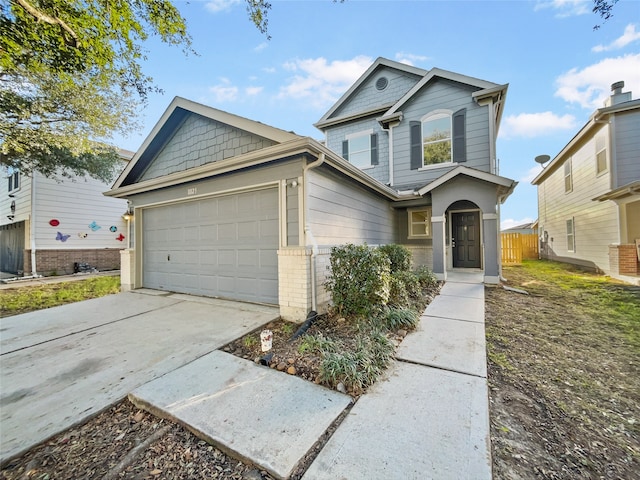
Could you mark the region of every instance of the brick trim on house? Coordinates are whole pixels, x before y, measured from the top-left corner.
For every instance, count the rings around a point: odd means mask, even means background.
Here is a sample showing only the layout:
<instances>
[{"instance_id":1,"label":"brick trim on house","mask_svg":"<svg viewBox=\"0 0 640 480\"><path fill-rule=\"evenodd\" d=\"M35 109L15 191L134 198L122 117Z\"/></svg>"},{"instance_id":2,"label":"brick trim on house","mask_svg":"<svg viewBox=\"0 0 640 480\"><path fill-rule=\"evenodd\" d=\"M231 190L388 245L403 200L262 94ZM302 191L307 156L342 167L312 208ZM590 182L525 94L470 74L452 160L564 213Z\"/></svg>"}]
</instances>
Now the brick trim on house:
<instances>
[{"instance_id":1,"label":"brick trim on house","mask_svg":"<svg viewBox=\"0 0 640 480\"><path fill-rule=\"evenodd\" d=\"M104 249L59 250L36 250L36 261L37 273L45 276L69 274L74 273L74 263L85 263L102 271L120 269L120 251L123 249L109 248ZM31 273L31 250L25 250L24 255L24 271Z\"/></svg>"}]
</instances>

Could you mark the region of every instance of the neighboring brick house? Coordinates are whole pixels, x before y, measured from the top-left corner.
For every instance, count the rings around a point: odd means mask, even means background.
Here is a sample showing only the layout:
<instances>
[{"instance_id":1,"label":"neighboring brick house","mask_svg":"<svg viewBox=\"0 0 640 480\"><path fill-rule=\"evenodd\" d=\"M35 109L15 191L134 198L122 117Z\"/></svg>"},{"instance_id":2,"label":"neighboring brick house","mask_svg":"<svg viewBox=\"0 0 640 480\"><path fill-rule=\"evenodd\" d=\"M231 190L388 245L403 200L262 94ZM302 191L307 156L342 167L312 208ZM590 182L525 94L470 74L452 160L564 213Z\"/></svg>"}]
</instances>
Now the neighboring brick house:
<instances>
[{"instance_id":1,"label":"neighboring brick house","mask_svg":"<svg viewBox=\"0 0 640 480\"><path fill-rule=\"evenodd\" d=\"M622 92L624 81L612 85L612 94L601 108L595 111L585 125L532 182L538 190L538 223L541 246L540 257L579 265L633 282L640 282L640 264L637 244L640 240L640 99L633 100L631 92Z\"/></svg>"},{"instance_id":2,"label":"neighboring brick house","mask_svg":"<svg viewBox=\"0 0 640 480\"><path fill-rule=\"evenodd\" d=\"M511 194L517 182L497 175L496 142L507 86L437 69L426 71L379 57L317 124L327 137L323 143L181 98L174 99L107 195L128 200L134 208L135 245L123 255L122 284L126 288L149 288L279 305L282 318L302 321L310 310L325 311L330 301L324 286L331 247L348 243L375 245L393 243L404 244L413 251L414 265L428 265L443 281L453 267L483 272L486 283L498 283L500 272L499 205Z\"/></svg>"},{"instance_id":3,"label":"neighboring brick house","mask_svg":"<svg viewBox=\"0 0 640 480\"><path fill-rule=\"evenodd\" d=\"M121 217L127 209L127 201L104 197L103 192L109 189L110 185L90 177L72 177L48 178L37 172L27 177L19 172L5 169L4 181L0 183L0 271L18 276L29 275L54 275L74 273L75 264L86 264L101 270L116 270L120 268L120 251L128 245L127 222ZM121 150L122 169L134 153Z\"/></svg>"}]
</instances>

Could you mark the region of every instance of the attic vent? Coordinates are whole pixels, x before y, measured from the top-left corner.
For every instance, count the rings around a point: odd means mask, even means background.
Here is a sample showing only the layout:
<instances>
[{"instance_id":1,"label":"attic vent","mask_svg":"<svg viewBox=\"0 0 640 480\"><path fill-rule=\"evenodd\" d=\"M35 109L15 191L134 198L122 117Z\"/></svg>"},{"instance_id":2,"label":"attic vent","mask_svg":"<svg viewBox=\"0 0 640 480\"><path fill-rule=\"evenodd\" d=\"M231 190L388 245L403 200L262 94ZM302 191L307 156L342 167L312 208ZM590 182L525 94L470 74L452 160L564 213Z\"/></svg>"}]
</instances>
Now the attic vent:
<instances>
[{"instance_id":1,"label":"attic vent","mask_svg":"<svg viewBox=\"0 0 640 480\"><path fill-rule=\"evenodd\" d=\"M375 85L377 90L381 91L385 89L388 85L388 79L385 77L381 77L379 78L378 78Z\"/></svg>"}]
</instances>

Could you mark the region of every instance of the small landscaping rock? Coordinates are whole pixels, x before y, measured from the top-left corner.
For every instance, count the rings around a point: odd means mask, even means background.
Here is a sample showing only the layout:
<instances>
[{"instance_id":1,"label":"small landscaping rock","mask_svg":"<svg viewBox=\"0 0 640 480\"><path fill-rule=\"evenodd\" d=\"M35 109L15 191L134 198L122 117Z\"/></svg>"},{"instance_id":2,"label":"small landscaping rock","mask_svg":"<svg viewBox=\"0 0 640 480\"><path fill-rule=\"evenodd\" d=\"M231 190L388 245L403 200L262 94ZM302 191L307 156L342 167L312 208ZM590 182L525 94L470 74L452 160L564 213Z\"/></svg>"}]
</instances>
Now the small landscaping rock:
<instances>
[{"instance_id":1,"label":"small landscaping rock","mask_svg":"<svg viewBox=\"0 0 640 480\"><path fill-rule=\"evenodd\" d=\"M342 382L341 382L337 384L336 389L338 391L341 393L347 393L345 386Z\"/></svg>"},{"instance_id":2,"label":"small landscaping rock","mask_svg":"<svg viewBox=\"0 0 640 480\"><path fill-rule=\"evenodd\" d=\"M286 367L286 364L283 362L279 363L276 367L278 371L284 371Z\"/></svg>"},{"instance_id":3,"label":"small landscaping rock","mask_svg":"<svg viewBox=\"0 0 640 480\"><path fill-rule=\"evenodd\" d=\"M287 370L287 373L291 375L295 375L297 372L296 368L294 366L290 366Z\"/></svg>"}]
</instances>

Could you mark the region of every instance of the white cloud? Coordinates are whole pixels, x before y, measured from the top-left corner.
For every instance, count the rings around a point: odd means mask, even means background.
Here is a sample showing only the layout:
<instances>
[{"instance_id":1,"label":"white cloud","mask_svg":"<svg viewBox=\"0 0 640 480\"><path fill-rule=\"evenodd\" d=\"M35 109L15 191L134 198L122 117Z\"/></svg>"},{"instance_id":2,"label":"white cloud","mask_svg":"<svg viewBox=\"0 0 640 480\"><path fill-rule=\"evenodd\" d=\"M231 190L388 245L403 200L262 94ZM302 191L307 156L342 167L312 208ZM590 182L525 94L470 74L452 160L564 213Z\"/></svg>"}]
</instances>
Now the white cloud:
<instances>
[{"instance_id":1,"label":"white cloud","mask_svg":"<svg viewBox=\"0 0 640 480\"><path fill-rule=\"evenodd\" d=\"M259 87L256 86L252 87L247 87L245 90L246 95L250 96L254 96L257 95L263 91L263 87Z\"/></svg>"},{"instance_id":2,"label":"white cloud","mask_svg":"<svg viewBox=\"0 0 640 480\"><path fill-rule=\"evenodd\" d=\"M419 55L403 52L399 52L395 54L396 60L401 63L408 64L406 65L414 66L416 62L423 62L429 59L427 56Z\"/></svg>"},{"instance_id":3,"label":"white cloud","mask_svg":"<svg viewBox=\"0 0 640 480\"><path fill-rule=\"evenodd\" d=\"M221 78L221 83L213 86L208 89L214 95L214 101L218 103L231 102L237 99L239 88L230 84L232 83L226 78Z\"/></svg>"},{"instance_id":4,"label":"white cloud","mask_svg":"<svg viewBox=\"0 0 640 480\"><path fill-rule=\"evenodd\" d=\"M293 98L299 100L305 100L314 107L319 109L328 107L356 81L372 63L372 58L365 56L358 56L349 60L337 60L330 62L322 57L311 59L298 59L284 64L284 69L292 72L293 76L288 79L288 83L280 89L279 98Z\"/></svg>"},{"instance_id":5,"label":"white cloud","mask_svg":"<svg viewBox=\"0 0 640 480\"><path fill-rule=\"evenodd\" d=\"M254 48L255 53L256 52L260 52L268 47L268 43L267 42L263 42Z\"/></svg>"},{"instance_id":6,"label":"white cloud","mask_svg":"<svg viewBox=\"0 0 640 480\"><path fill-rule=\"evenodd\" d=\"M625 29L623 35L612 42L608 45L598 45L592 48L592 51L597 52L601 52L614 50L623 48L632 43L640 40L640 32L636 32L636 26L633 24L629 24Z\"/></svg>"},{"instance_id":7,"label":"white cloud","mask_svg":"<svg viewBox=\"0 0 640 480\"><path fill-rule=\"evenodd\" d=\"M276 72L276 68L274 67L266 67L261 70L267 73L271 74Z\"/></svg>"},{"instance_id":8,"label":"white cloud","mask_svg":"<svg viewBox=\"0 0 640 480\"><path fill-rule=\"evenodd\" d=\"M501 230L503 230L517 226L523 225L529 223L531 223L535 220L529 217L524 217L524 218L517 220L519 219L510 219L512 218L502 220L500 226Z\"/></svg>"},{"instance_id":9,"label":"white cloud","mask_svg":"<svg viewBox=\"0 0 640 480\"><path fill-rule=\"evenodd\" d=\"M521 137L530 138L542 136L561 130L571 131L577 128L576 120L574 116L567 114L560 116L549 111L538 113L523 113L506 117L500 131L500 136L504 138Z\"/></svg>"},{"instance_id":10,"label":"white cloud","mask_svg":"<svg viewBox=\"0 0 640 480\"><path fill-rule=\"evenodd\" d=\"M628 54L620 57L604 59L596 64L588 66L581 70L575 68L561 75L556 81L558 86L555 95L570 103L576 103L584 108L593 109L602 107L604 101L610 94L610 85L622 79L625 83L625 91L635 92L636 98L640 90L640 54Z\"/></svg>"},{"instance_id":11,"label":"white cloud","mask_svg":"<svg viewBox=\"0 0 640 480\"><path fill-rule=\"evenodd\" d=\"M563 18L582 15L591 13L591 2L586 0L541 0L536 3L534 10L536 11L550 9L556 11L556 18Z\"/></svg>"},{"instance_id":12,"label":"white cloud","mask_svg":"<svg viewBox=\"0 0 640 480\"><path fill-rule=\"evenodd\" d=\"M234 5L240 4L243 0L209 0L205 5L206 9L213 13L217 13L230 10Z\"/></svg>"},{"instance_id":13,"label":"white cloud","mask_svg":"<svg viewBox=\"0 0 640 480\"><path fill-rule=\"evenodd\" d=\"M532 180L539 174L543 171L543 167L539 164L536 164L536 165L530 168L519 180L520 183L531 183Z\"/></svg>"}]
</instances>

